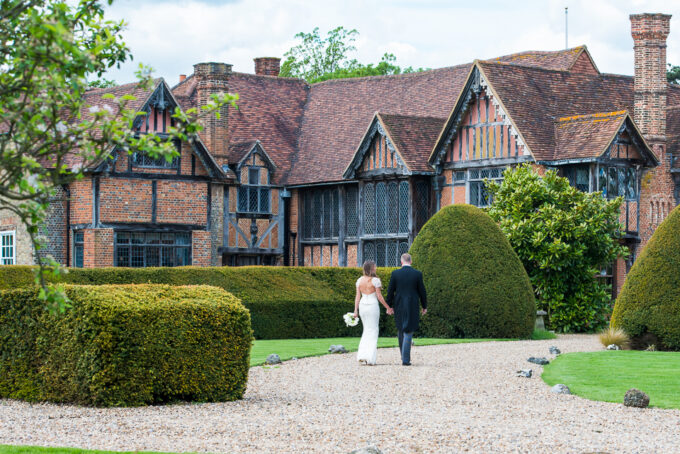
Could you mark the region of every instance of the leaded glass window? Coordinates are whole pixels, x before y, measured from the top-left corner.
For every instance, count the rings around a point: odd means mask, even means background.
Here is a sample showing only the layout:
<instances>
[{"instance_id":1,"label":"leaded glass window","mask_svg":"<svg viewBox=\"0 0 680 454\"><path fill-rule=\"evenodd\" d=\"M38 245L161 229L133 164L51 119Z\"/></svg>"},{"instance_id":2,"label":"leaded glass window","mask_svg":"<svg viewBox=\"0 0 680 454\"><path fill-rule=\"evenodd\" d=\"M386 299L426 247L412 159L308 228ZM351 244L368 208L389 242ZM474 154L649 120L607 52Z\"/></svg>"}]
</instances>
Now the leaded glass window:
<instances>
[{"instance_id":1,"label":"leaded glass window","mask_svg":"<svg viewBox=\"0 0 680 454\"><path fill-rule=\"evenodd\" d=\"M81 268L84 266L84 232L80 231L74 232L73 239L73 261L74 267Z\"/></svg>"},{"instance_id":2,"label":"leaded glass window","mask_svg":"<svg viewBox=\"0 0 680 454\"><path fill-rule=\"evenodd\" d=\"M238 201L237 206L238 212L245 213L251 213L270 214L270 202L271 192L269 186L260 184L261 172L269 172L266 168L252 167L248 169L248 182L242 182L238 189Z\"/></svg>"},{"instance_id":3,"label":"leaded glass window","mask_svg":"<svg viewBox=\"0 0 680 454\"><path fill-rule=\"evenodd\" d=\"M393 182L366 183L363 188L364 208L364 235L384 235L402 233L408 233L409 186L408 181Z\"/></svg>"},{"instance_id":4,"label":"leaded glass window","mask_svg":"<svg viewBox=\"0 0 680 454\"><path fill-rule=\"evenodd\" d=\"M563 174L569 181L570 185L583 192L590 192L590 171L588 165L584 165L582 166L570 166L564 167Z\"/></svg>"},{"instance_id":5,"label":"leaded glass window","mask_svg":"<svg viewBox=\"0 0 680 454\"><path fill-rule=\"evenodd\" d=\"M468 176L469 186L469 203L476 206L481 207L489 206L492 201L486 186L486 181L502 181L504 168L499 167L496 168L471 169Z\"/></svg>"},{"instance_id":6,"label":"leaded glass window","mask_svg":"<svg viewBox=\"0 0 680 454\"><path fill-rule=\"evenodd\" d=\"M5 231L0 233L0 265L14 265L16 262L16 231Z\"/></svg>"},{"instance_id":7,"label":"leaded glass window","mask_svg":"<svg viewBox=\"0 0 680 454\"><path fill-rule=\"evenodd\" d=\"M306 192L303 197L304 210L303 231L303 239L327 239L336 238L339 234L339 197L337 188L331 189L321 189Z\"/></svg>"},{"instance_id":8,"label":"leaded glass window","mask_svg":"<svg viewBox=\"0 0 680 454\"><path fill-rule=\"evenodd\" d=\"M420 180L415 183L414 194L415 199L414 208L414 223L416 231L419 231L429 218L429 185L427 181Z\"/></svg>"},{"instance_id":9,"label":"leaded glass window","mask_svg":"<svg viewBox=\"0 0 680 454\"><path fill-rule=\"evenodd\" d=\"M638 196L638 186L636 169L628 167L613 167L599 166L598 181L599 190L602 191L604 197L612 199L620 196L628 200L636 200Z\"/></svg>"},{"instance_id":10,"label":"leaded glass window","mask_svg":"<svg viewBox=\"0 0 680 454\"><path fill-rule=\"evenodd\" d=\"M358 232L358 189L355 185L347 188L345 193L346 195L345 208L346 236L351 237L356 237Z\"/></svg>"},{"instance_id":11,"label":"leaded glass window","mask_svg":"<svg viewBox=\"0 0 680 454\"><path fill-rule=\"evenodd\" d=\"M129 232L117 231L116 235L115 250L115 266L126 267L186 266L191 264L191 232Z\"/></svg>"},{"instance_id":12,"label":"leaded glass window","mask_svg":"<svg viewBox=\"0 0 680 454\"><path fill-rule=\"evenodd\" d=\"M181 147L179 142L175 140L175 144L178 154L169 160L164 157L151 157L148 153L140 151L134 152L132 155L132 164L136 167L158 168L165 169L179 169L179 155Z\"/></svg>"},{"instance_id":13,"label":"leaded glass window","mask_svg":"<svg viewBox=\"0 0 680 454\"><path fill-rule=\"evenodd\" d=\"M391 267L396 266L400 263L400 258L402 254L408 252L408 242L403 240L394 240L387 239L383 240L377 240L365 241L363 245L363 261L371 260L375 261L378 266L382 267L387 266Z\"/></svg>"}]
</instances>

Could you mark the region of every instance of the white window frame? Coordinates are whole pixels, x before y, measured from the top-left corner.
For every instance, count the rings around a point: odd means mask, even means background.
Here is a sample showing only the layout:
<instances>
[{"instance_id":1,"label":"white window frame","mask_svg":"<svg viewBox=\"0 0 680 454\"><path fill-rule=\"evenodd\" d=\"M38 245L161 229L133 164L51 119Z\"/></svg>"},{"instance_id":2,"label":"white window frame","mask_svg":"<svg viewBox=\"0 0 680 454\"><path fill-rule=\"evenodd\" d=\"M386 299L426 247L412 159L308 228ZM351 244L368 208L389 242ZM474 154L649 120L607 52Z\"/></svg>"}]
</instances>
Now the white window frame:
<instances>
[{"instance_id":1,"label":"white window frame","mask_svg":"<svg viewBox=\"0 0 680 454\"><path fill-rule=\"evenodd\" d=\"M8 230L6 231L0 231L0 265L16 265L16 250L17 246L16 237L16 230ZM12 238L12 257L4 257L3 255L4 251L4 247L2 245L2 238L8 236ZM11 263L4 263L6 259L11 259Z\"/></svg>"}]
</instances>

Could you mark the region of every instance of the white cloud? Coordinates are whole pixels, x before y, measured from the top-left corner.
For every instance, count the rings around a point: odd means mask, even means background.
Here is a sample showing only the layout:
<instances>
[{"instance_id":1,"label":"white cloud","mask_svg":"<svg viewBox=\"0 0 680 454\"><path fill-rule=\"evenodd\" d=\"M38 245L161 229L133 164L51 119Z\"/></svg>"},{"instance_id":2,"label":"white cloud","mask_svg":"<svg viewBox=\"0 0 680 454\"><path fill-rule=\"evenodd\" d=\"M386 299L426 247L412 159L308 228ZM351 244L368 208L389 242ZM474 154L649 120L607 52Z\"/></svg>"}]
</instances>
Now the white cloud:
<instances>
[{"instance_id":1,"label":"white cloud","mask_svg":"<svg viewBox=\"0 0 680 454\"><path fill-rule=\"evenodd\" d=\"M124 19L129 23L124 35L136 61L108 74L120 82L132 80L137 63L142 62L155 68L157 73L173 83L180 73L191 74L193 64L204 61L220 61L233 64L236 71L253 72L253 58L261 56L280 56L296 42L293 36L300 31L308 32L318 25L322 33L339 25L357 29L361 34L357 44L356 58L365 63L377 62L384 52L395 53L398 65L437 68L525 50L556 50L564 47L564 7L569 6L569 46L586 44L601 71L631 74L633 57L628 14L640 12L662 12L674 14L668 46L668 61L680 64L680 40L673 38L680 35L680 2L670 3L666 0L534 0L521 2L482 0L475 3L443 0L409 1L372 0L321 1L315 0L159 1L117 0L109 10L109 18Z\"/></svg>"}]
</instances>

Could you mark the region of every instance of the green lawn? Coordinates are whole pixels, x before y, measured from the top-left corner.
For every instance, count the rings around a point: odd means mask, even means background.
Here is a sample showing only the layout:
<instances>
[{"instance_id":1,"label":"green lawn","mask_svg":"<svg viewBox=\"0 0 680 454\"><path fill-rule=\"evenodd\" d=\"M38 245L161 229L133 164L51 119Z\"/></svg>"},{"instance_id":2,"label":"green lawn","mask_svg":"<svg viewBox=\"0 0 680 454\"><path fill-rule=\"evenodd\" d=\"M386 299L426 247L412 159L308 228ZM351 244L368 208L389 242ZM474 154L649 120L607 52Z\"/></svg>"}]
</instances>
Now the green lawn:
<instances>
[{"instance_id":1,"label":"green lawn","mask_svg":"<svg viewBox=\"0 0 680 454\"><path fill-rule=\"evenodd\" d=\"M121 452L92 450L88 450L73 448L50 448L30 446L18 446L0 445L0 454L60 454L119 454L146 453L150 454L153 452L147 451L132 451ZM170 453L162 453L166 454Z\"/></svg>"},{"instance_id":2,"label":"green lawn","mask_svg":"<svg viewBox=\"0 0 680 454\"><path fill-rule=\"evenodd\" d=\"M571 353L562 355L545 367L542 377L545 382L551 386L559 383L566 384L573 394L593 400L622 403L626 391L631 388L638 388L650 396L650 406L680 409L680 352L612 351L599 351L601 352Z\"/></svg>"}]
</instances>

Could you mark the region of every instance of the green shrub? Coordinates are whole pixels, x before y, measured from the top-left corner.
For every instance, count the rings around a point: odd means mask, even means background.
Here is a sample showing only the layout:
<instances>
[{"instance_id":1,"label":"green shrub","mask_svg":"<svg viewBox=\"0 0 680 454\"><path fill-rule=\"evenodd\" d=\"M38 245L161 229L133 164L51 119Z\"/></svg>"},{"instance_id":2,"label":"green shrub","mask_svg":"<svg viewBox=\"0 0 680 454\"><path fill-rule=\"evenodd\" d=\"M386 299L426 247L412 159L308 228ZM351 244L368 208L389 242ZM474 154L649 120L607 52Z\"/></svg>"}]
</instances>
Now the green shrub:
<instances>
[{"instance_id":1,"label":"green shrub","mask_svg":"<svg viewBox=\"0 0 680 454\"><path fill-rule=\"evenodd\" d=\"M101 406L121 406L165 403L179 400L194 401L228 401L242 398L246 388L252 333L248 311L234 296L220 289L206 286L127 285L84 286L65 285L65 290L73 305L62 314L54 314L48 311L35 288L0 291L0 396L35 401L49 401Z\"/></svg>"},{"instance_id":2,"label":"green shrub","mask_svg":"<svg viewBox=\"0 0 680 454\"><path fill-rule=\"evenodd\" d=\"M411 248L414 266L423 272L426 289L428 293L428 314L422 318L420 334L426 337L529 338L533 330L536 310L532 287L524 268L504 235L488 215L478 208L468 205L451 205L442 209L427 222L416 238Z\"/></svg>"},{"instance_id":3,"label":"green shrub","mask_svg":"<svg viewBox=\"0 0 680 454\"><path fill-rule=\"evenodd\" d=\"M317 267L190 267L167 268L99 268L95 269L73 268L61 278L64 283L84 285L129 284L150 283L176 285L209 285L219 287L237 296L250 311L254 334L257 339L312 338L355 336L361 335L361 325L349 329L343 322L342 315L353 310L355 294L355 283L362 271L357 268ZM0 266L0 288L19 288L34 285L32 268L21 266ZM380 321L381 336L396 335L393 318L387 316L383 309ZM386 291L392 269L382 268L377 271Z\"/></svg>"},{"instance_id":4,"label":"green shrub","mask_svg":"<svg viewBox=\"0 0 680 454\"><path fill-rule=\"evenodd\" d=\"M488 212L492 219L497 222L517 254L531 280L540 308L547 311L549 316L548 327L563 332L577 332L592 331L604 326L611 311L611 286L593 277L606 266L627 253L627 249L619 243L620 229L619 217L622 198L608 200L599 193L586 193L571 186L568 179L559 177L555 171L547 171L542 177L529 163L505 170L502 183L489 182L488 190L494 200Z\"/></svg>"},{"instance_id":5,"label":"green shrub","mask_svg":"<svg viewBox=\"0 0 680 454\"><path fill-rule=\"evenodd\" d=\"M639 256L628 274L621 292L616 301L610 326L623 329L631 338L631 346L640 350L654 343L657 350L669 350L680 351L680 211L676 207L665 220L660 224Z\"/></svg>"}]
</instances>

